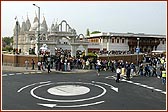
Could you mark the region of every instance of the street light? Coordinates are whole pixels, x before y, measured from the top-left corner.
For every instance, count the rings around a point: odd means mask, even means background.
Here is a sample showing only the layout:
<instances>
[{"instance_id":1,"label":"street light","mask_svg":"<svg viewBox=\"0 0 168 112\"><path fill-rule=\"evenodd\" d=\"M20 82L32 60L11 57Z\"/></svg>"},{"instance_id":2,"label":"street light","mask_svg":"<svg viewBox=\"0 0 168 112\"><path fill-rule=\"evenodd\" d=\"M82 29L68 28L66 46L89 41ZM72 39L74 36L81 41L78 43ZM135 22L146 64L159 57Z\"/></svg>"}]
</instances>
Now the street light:
<instances>
[{"instance_id":1,"label":"street light","mask_svg":"<svg viewBox=\"0 0 168 112\"><path fill-rule=\"evenodd\" d=\"M37 47L38 60L39 62L39 45L40 33L40 7L35 4L32 4L38 8L38 38L37 42L38 40L37 44L38 48Z\"/></svg>"},{"instance_id":2,"label":"street light","mask_svg":"<svg viewBox=\"0 0 168 112\"><path fill-rule=\"evenodd\" d=\"M139 63L138 64L139 61L138 57L139 55L140 50L139 46L139 42L140 38L137 38L137 50L136 48L137 56L137 66Z\"/></svg>"},{"instance_id":3,"label":"street light","mask_svg":"<svg viewBox=\"0 0 168 112\"><path fill-rule=\"evenodd\" d=\"M15 17L16 23L16 54L18 54L18 36L19 24L17 17Z\"/></svg>"}]
</instances>

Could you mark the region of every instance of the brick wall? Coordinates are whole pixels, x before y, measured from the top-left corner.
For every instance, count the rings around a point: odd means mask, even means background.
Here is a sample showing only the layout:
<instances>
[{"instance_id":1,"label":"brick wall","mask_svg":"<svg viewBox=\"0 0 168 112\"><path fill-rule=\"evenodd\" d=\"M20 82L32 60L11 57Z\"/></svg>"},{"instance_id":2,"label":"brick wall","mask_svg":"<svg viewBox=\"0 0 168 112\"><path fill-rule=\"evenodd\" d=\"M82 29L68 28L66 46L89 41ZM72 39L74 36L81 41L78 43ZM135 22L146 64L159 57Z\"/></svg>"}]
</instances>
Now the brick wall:
<instances>
[{"instance_id":1,"label":"brick wall","mask_svg":"<svg viewBox=\"0 0 168 112\"><path fill-rule=\"evenodd\" d=\"M99 59L106 60L104 59L109 60L107 59L112 60L121 60L129 62L132 62L136 64L137 62L137 55L136 54L132 54L130 55L123 55L109 56L110 57L106 56L100 56ZM141 54L138 55L138 59L140 62L143 58L143 55Z\"/></svg>"},{"instance_id":2,"label":"brick wall","mask_svg":"<svg viewBox=\"0 0 168 112\"><path fill-rule=\"evenodd\" d=\"M29 62L29 66L31 66L31 62L33 58L35 62L37 65L38 60L38 56L34 55L20 55L6 54L2 54L2 63L3 65L18 66L25 66L25 60L27 59ZM39 56L40 61L42 58L42 56Z\"/></svg>"},{"instance_id":3,"label":"brick wall","mask_svg":"<svg viewBox=\"0 0 168 112\"><path fill-rule=\"evenodd\" d=\"M2 54L2 64L4 65L21 66L25 66L25 60L27 59L29 62L29 66L31 66L31 62L33 58L37 66L38 58L36 55L18 55L6 54ZM136 65L137 61L137 55L119 55L115 56L108 56L110 57L106 56L100 56L99 59L105 60L103 59L109 60L107 59L112 60L121 60L135 63ZM138 57L140 61L141 60L143 59L143 55L139 55ZM41 61L42 57L42 56L39 57Z\"/></svg>"}]
</instances>

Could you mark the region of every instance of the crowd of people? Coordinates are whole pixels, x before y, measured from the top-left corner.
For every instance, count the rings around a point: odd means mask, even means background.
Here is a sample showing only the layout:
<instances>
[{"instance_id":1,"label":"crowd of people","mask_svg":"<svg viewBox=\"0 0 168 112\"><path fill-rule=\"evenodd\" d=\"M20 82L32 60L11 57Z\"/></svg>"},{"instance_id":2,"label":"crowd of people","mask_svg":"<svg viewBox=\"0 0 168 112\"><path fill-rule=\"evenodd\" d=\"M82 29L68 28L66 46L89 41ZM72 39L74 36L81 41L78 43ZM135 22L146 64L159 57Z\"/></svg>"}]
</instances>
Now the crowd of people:
<instances>
[{"instance_id":1,"label":"crowd of people","mask_svg":"<svg viewBox=\"0 0 168 112\"><path fill-rule=\"evenodd\" d=\"M70 71L73 69L92 69L97 70L98 76L100 71L105 71L109 70L112 72L116 73L117 77L116 83L117 82L119 82L120 76L123 75L123 76L125 75L127 80L130 80L130 76L131 77L136 74L136 75L150 77L155 77L162 78L162 83L165 84L166 82L166 60L164 56L162 57L157 57L149 58L147 63L145 57L138 65L138 66L131 62L125 62L122 60L104 60L93 58L89 58L85 59L79 58L65 57L63 58L59 57L56 59L52 61L40 61L37 63L38 69L39 70L43 70L47 69L49 74L51 72L51 68L56 70L57 71ZM31 65L32 63L32 69L34 69L35 63L33 59L32 60ZM27 61L25 61L26 67L27 70Z\"/></svg>"},{"instance_id":2,"label":"crowd of people","mask_svg":"<svg viewBox=\"0 0 168 112\"><path fill-rule=\"evenodd\" d=\"M96 53L100 55L105 55L109 54L110 55L114 55L127 54L134 54L130 52L132 51L127 51L113 50L109 51L101 50L97 52Z\"/></svg>"}]
</instances>

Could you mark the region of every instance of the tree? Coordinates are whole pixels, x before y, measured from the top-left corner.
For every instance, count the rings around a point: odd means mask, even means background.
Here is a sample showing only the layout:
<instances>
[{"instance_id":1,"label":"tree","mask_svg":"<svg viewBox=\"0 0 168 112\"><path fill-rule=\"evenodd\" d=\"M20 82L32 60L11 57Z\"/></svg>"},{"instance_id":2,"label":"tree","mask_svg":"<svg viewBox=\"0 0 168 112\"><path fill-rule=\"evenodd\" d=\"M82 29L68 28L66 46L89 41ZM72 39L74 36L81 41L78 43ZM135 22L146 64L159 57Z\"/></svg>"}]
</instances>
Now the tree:
<instances>
[{"instance_id":1,"label":"tree","mask_svg":"<svg viewBox=\"0 0 168 112\"><path fill-rule=\"evenodd\" d=\"M11 43L13 43L13 37L3 37L2 40L3 46L2 50L5 51L9 51L9 53L12 49L13 50Z\"/></svg>"},{"instance_id":2,"label":"tree","mask_svg":"<svg viewBox=\"0 0 168 112\"><path fill-rule=\"evenodd\" d=\"M90 32L89 29L87 29L86 34L86 36L90 36Z\"/></svg>"},{"instance_id":3,"label":"tree","mask_svg":"<svg viewBox=\"0 0 168 112\"><path fill-rule=\"evenodd\" d=\"M4 37L3 36L2 41L6 43L6 45L10 46L11 44L12 42L13 44L13 37Z\"/></svg>"},{"instance_id":4,"label":"tree","mask_svg":"<svg viewBox=\"0 0 168 112\"><path fill-rule=\"evenodd\" d=\"M99 31L93 31L91 34L102 33Z\"/></svg>"}]
</instances>

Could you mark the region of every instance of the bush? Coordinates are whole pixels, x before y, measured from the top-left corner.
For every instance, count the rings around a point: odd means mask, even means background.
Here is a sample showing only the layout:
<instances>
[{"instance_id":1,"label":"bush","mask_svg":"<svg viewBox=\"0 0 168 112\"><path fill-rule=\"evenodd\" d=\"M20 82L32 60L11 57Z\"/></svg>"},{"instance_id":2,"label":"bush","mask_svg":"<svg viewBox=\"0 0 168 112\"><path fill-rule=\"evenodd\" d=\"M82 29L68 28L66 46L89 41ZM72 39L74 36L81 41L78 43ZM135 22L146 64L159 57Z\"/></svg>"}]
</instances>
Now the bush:
<instances>
[{"instance_id":1,"label":"bush","mask_svg":"<svg viewBox=\"0 0 168 112\"><path fill-rule=\"evenodd\" d=\"M10 46L5 46L7 47L3 47L2 50L4 51L8 51L9 52L13 50L14 49Z\"/></svg>"}]
</instances>

